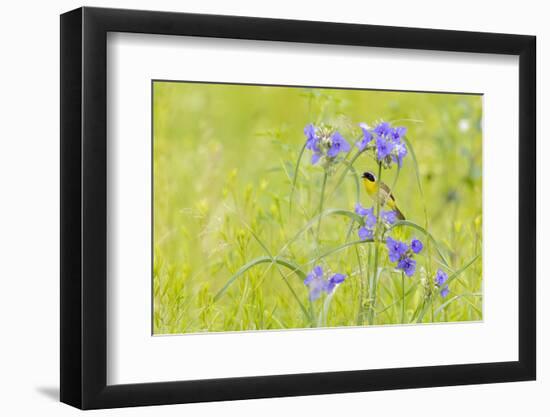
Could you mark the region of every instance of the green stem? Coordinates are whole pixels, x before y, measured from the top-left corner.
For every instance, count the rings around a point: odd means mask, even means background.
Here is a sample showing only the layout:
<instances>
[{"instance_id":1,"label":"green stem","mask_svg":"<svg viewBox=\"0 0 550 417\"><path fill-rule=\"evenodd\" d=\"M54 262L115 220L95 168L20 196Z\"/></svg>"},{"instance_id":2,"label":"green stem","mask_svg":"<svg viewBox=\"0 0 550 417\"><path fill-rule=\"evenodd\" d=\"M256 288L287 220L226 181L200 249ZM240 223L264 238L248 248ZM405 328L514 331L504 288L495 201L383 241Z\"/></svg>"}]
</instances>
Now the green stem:
<instances>
[{"instance_id":1,"label":"green stem","mask_svg":"<svg viewBox=\"0 0 550 417\"><path fill-rule=\"evenodd\" d=\"M370 278L367 275L368 289L367 287L368 300L368 304L369 308L367 316L367 320L369 325L373 325L373 316L374 310L372 307L371 302L373 298L373 275L371 275ZM370 244L368 250L367 270L367 272L370 267L372 259L372 248Z\"/></svg>"},{"instance_id":2,"label":"green stem","mask_svg":"<svg viewBox=\"0 0 550 417\"><path fill-rule=\"evenodd\" d=\"M304 144L301 149L296 163L293 175L292 181L292 185L290 194L289 199L289 217L290 217L292 213L292 209L293 199L296 187L298 177L299 173L300 165L304 152L306 148L306 144Z\"/></svg>"},{"instance_id":3,"label":"green stem","mask_svg":"<svg viewBox=\"0 0 550 417\"><path fill-rule=\"evenodd\" d=\"M327 295L324 301L321 314L319 321L320 323L320 327L327 327L327 322L328 314L334 293L335 292L332 293Z\"/></svg>"},{"instance_id":4,"label":"green stem","mask_svg":"<svg viewBox=\"0 0 550 417\"><path fill-rule=\"evenodd\" d=\"M315 311L314 304L311 300L309 300L309 304L310 320L310 327L314 328L317 327L317 323L314 319L315 315Z\"/></svg>"},{"instance_id":5,"label":"green stem","mask_svg":"<svg viewBox=\"0 0 550 417\"><path fill-rule=\"evenodd\" d=\"M405 281L404 274L405 273L401 272L402 296L402 300L401 319L401 323L405 323Z\"/></svg>"},{"instance_id":6,"label":"green stem","mask_svg":"<svg viewBox=\"0 0 550 417\"><path fill-rule=\"evenodd\" d=\"M358 316L357 325L362 325L364 321L365 316L364 311L366 291L366 284L364 278L363 269L362 267L361 256L356 245L355 250L360 274L359 281L360 288L359 291L359 312Z\"/></svg>"},{"instance_id":7,"label":"green stem","mask_svg":"<svg viewBox=\"0 0 550 417\"><path fill-rule=\"evenodd\" d=\"M327 171L325 169L321 190L320 199L318 212L319 216L316 235L317 247L319 246L319 237L320 233L322 216L319 215L322 213L324 201L324 197L325 191L328 175Z\"/></svg>"},{"instance_id":8,"label":"green stem","mask_svg":"<svg viewBox=\"0 0 550 417\"><path fill-rule=\"evenodd\" d=\"M368 149L364 149L356 152L356 153L351 159L348 163L347 161L348 157L351 153L351 152L347 154L345 159L345 163L340 166L345 166L343 173L342 173L337 181L335 186L329 194L330 197L334 196L333 195L343 182L347 174L353 167L353 165L360 155L366 151Z\"/></svg>"},{"instance_id":9,"label":"green stem","mask_svg":"<svg viewBox=\"0 0 550 417\"><path fill-rule=\"evenodd\" d=\"M372 301L371 308L369 312L369 323L373 325L373 317L376 306L377 296L378 272L379 251L380 241L379 243L380 211L380 190L382 167L382 165L379 161L378 166L377 187L376 210L375 214L376 218L375 234L374 239L374 243L375 247L374 252L373 280L372 297L371 296Z\"/></svg>"}]
</instances>

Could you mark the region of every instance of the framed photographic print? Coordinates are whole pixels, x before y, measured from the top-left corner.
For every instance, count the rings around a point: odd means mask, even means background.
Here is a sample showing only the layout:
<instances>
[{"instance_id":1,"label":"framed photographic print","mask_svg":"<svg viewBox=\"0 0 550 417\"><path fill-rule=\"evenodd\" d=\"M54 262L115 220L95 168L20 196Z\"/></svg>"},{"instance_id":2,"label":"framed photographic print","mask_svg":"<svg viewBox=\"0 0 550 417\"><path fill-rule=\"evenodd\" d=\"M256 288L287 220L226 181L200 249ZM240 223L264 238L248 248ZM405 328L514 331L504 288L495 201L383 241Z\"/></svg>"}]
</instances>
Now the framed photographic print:
<instances>
[{"instance_id":1,"label":"framed photographic print","mask_svg":"<svg viewBox=\"0 0 550 417\"><path fill-rule=\"evenodd\" d=\"M529 36L145 11L82 8L61 15L61 401L85 409L516 381L536 379L536 355L535 37Z\"/></svg>"}]
</instances>

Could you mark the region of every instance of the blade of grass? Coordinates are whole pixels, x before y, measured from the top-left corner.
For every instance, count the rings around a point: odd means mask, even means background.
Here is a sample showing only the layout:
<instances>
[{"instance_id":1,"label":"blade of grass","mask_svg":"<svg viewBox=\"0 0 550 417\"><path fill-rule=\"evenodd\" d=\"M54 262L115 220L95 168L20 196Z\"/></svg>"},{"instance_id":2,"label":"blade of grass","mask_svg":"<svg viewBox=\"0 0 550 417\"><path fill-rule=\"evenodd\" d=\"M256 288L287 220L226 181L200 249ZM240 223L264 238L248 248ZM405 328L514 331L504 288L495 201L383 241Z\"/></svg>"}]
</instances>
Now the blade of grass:
<instances>
[{"instance_id":1,"label":"blade of grass","mask_svg":"<svg viewBox=\"0 0 550 417\"><path fill-rule=\"evenodd\" d=\"M395 192L395 188L400 174L401 166L399 165L397 165L397 169L396 174L391 187L390 189L394 191L392 192Z\"/></svg>"},{"instance_id":2,"label":"blade of grass","mask_svg":"<svg viewBox=\"0 0 550 417\"><path fill-rule=\"evenodd\" d=\"M232 276L228 280L225 284L216 294L212 300L216 301L219 299L236 280L250 269L258 265L265 263L276 263L289 269L297 275L303 280L306 278L306 274L303 272L299 266L288 260L279 258L272 258L268 256L263 256L254 259L244 265Z\"/></svg>"},{"instance_id":3,"label":"blade of grass","mask_svg":"<svg viewBox=\"0 0 550 417\"><path fill-rule=\"evenodd\" d=\"M262 247L266 253L274 262L280 275L304 313L310 320L312 319L308 311L301 301L289 282L288 282L287 278L282 272L278 263L277 263L267 247L263 242L251 228L245 223L245 225L254 238L258 243Z\"/></svg>"},{"instance_id":4,"label":"blade of grass","mask_svg":"<svg viewBox=\"0 0 550 417\"><path fill-rule=\"evenodd\" d=\"M347 161L341 161L345 164L349 166L349 171L353 174L353 178L355 183L356 193L356 202L360 202L360 181L357 172L351 163ZM336 189L336 186L335 188L330 195L332 195Z\"/></svg>"},{"instance_id":5,"label":"blade of grass","mask_svg":"<svg viewBox=\"0 0 550 417\"><path fill-rule=\"evenodd\" d=\"M387 306L383 309L377 312L375 312L376 315L384 313L385 311L394 306L400 303L401 303L403 298L400 298L391 304ZM415 282L405 293L405 297L406 297L414 291L418 285L418 282Z\"/></svg>"},{"instance_id":6,"label":"blade of grass","mask_svg":"<svg viewBox=\"0 0 550 417\"><path fill-rule=\"evenodd\" d=\"M318 321L318 327L327 327L327 319L328 313L333 296L335 292L335 289L333 292L327 295L323 304L323 307L320 313L320 315Z\"/></svg>"},{"instance_id":7,"label":"blade of grass","mask_svg":"<svg viewBox=\"0 0 550 417\"><path fill-rule=\"evenodd\" d=\"M458 295L457 295L453 297L449 300L444 303L440 306L434 311L434 315L437 315L444 309L449 305L455 301L463 297L469 296L473 296L480 297L483 295L480 293L466 293ZM481 311L474 306L474 309L481 315Z\"/></svg>"},{"instance_id":8,"label":"blade of grass","mask_svg":"<svg viewBox=\"0 0 550 417\"><path fill-rule=\"evenodd\" d=\"M319 206L318 213L319 214L317 228L316 237L317 249L319 249L319 241L321 225L322 216L320 216L323 210L325 191L326 186L328 177L328 172L325 170L323 177L321 189Z\"/></svg>"},{"instance_id":9,"label":"blade of grass","mask_svg":"<svg viewBox=\"0 0 550 417\"><path fill-rule=\"evenodd\" d=\"M306 144L305 142L301 149L297 160L296 163L293 175L291 191L289 197L289 216L292 212L292 210L293 198L296 186L301 160L303 156L304 152L306 148Z\"/></svg>"},{"instance_id":10,"label":"blade of grass","mask_svg":"<svg viewBox=\"0 0 550 417\"><path fill-rule=\"evenodd\" d=\"M401 292L402 296L401 305L401 323L405 323L405 301L406 297L405 292L405 281L404 274L405 273L401 272Z\"/></svg>"},{"instance_id":11,"label":"blade of grass","mask_svg":"<svg viewBox=\"0 0 550 417\"><path fill-rule=\"evenodd\" d=\"M344 180L348 172L352 168L354 163L360 155L366 151L366 147L365 149L358 151L350 161L346 161L346 167L340 176L335 186L332 190L329 195L329 199L334 193L340 186Z\"/></svg>"},{"instance_id":12,"label":"blade of grass","mask_svg":"<svg viewBox=\"0 0 550 417\"><path fill-rule=\"evenodd\" d=\"M282 253L293 243L302 235L318 223L319 217L325 217L331 215L335 215L344 216L356 221L360 224L362 224L363 220L361 216L360 216L355 213L348 210L338 209L329 209L318 215L314 217L301 229L288 241L284 245L279 252L279 254Z\"/></svg>"},{"instance_id":13,"label":"blade of grass","mask_svg":"<svg viewBox=\"0 0 550 417\"><path fill-rule=\"evenodd\" d=\"M338 246L327 251L319 255L315 258L307 262L306 264L312 264L318 262L319 260L329 256L342 250L349 247L360 244L372 243L375 242L371 239L366 239L368 240L361 240L349 242Z\"/></svg>"},{"instance_id":14,"label":"blade of grass","mask_svg":"<svg viewBox=\"0 0 550 417\"><path fill-rule=\"evenodd\" d=\"M451 283L456 279L457 279L459 275L472 265L477 259L479 259L480 255L476 255L475 257L471 259L468 263L461 268L457 270L452 274L449 277L443 286L437 289L437 293L439 294L443 291L444 287L449 285Z\"/></svg>"},{"instance_id":15,"label":"blade of grass","mask_svg":"<svg viewBox=\"0 0 550 417\"><path fill-rule=\"evenodd\" d=\"M405 137L401 138L404 140L407 146L410 151L413 161L417 182L422 199L424 200L424 195L420 179L420 174L418 166L418 164L415 152L413 147L410 141Z\"/></svg>"}]
</instances>

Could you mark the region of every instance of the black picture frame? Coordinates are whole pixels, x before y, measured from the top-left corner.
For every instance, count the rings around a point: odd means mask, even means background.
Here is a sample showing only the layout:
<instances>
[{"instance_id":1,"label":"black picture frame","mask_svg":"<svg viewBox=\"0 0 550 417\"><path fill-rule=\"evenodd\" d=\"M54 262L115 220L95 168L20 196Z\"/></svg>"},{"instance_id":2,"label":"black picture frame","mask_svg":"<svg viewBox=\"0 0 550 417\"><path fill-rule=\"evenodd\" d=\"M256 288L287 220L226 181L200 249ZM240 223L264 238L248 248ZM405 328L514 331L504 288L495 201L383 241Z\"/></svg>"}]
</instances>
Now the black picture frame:
<instances>
[{"instance_id":1,"label":"black picture frame","mask_svg":"<svg viewBox=\"0 0 550 417\"><path fill-rule=\"evenodd\" d=\"M532 380L536 378L536 72L536 38L531 36L288 20L83 7L61 15L61 306L60 310L61 330L61 401L82 409L89 409L290 396ZM519 56L519 271L519 361L283 375L119 385L106 385L107 367L107 177L106 42L108 32L120 32L328 44L514 55Z\"/></svg>"}]
</instances>

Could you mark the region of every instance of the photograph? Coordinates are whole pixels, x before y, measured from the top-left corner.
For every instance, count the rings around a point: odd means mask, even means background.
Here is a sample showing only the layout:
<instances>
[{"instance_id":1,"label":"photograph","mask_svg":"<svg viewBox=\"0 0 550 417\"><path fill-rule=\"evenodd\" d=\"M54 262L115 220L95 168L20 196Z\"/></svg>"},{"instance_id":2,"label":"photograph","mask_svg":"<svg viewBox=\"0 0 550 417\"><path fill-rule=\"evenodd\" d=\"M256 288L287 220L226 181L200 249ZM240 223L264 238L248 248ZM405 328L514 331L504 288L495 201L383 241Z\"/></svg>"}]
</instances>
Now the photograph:
<instances>
[{"instance_id":1,"label":"photograph","mask_svg":"<svg viewBox=\"0 0 550 417\"><path fill-rule=\"evenodd\" d=\"M550 109L550 82L540 82L550 70L550 25L542 3L531 0L505 5L476 1L447 4L433 0L380 2L208 1L32 1L3 3L2 36L3 119L1 232L3 261L1 371L0 416L82 416L83 410L93 410L92 417L170 417L338 417L343 413L380 417L549 416L550 362L543 357L550 348L550 304L543 299L550 291L550 279L540 278L550 246L550 165L543 162L550 149L540 100Z\"/></svg>"},{"instance_id":2,"label":"photograph","mask_svg":"<svg viewBox=\"0 0 550 417\"><path fill-rule=\"evenodd\" d=\"M483 95L475 92L428 92L269 85L253 85L171 80L152 80L152 193L153 203L152 334L167 335L209 332L256 331L466 322L483 321L483 229L482 206Z\"/></svg>"}]
</instances>

